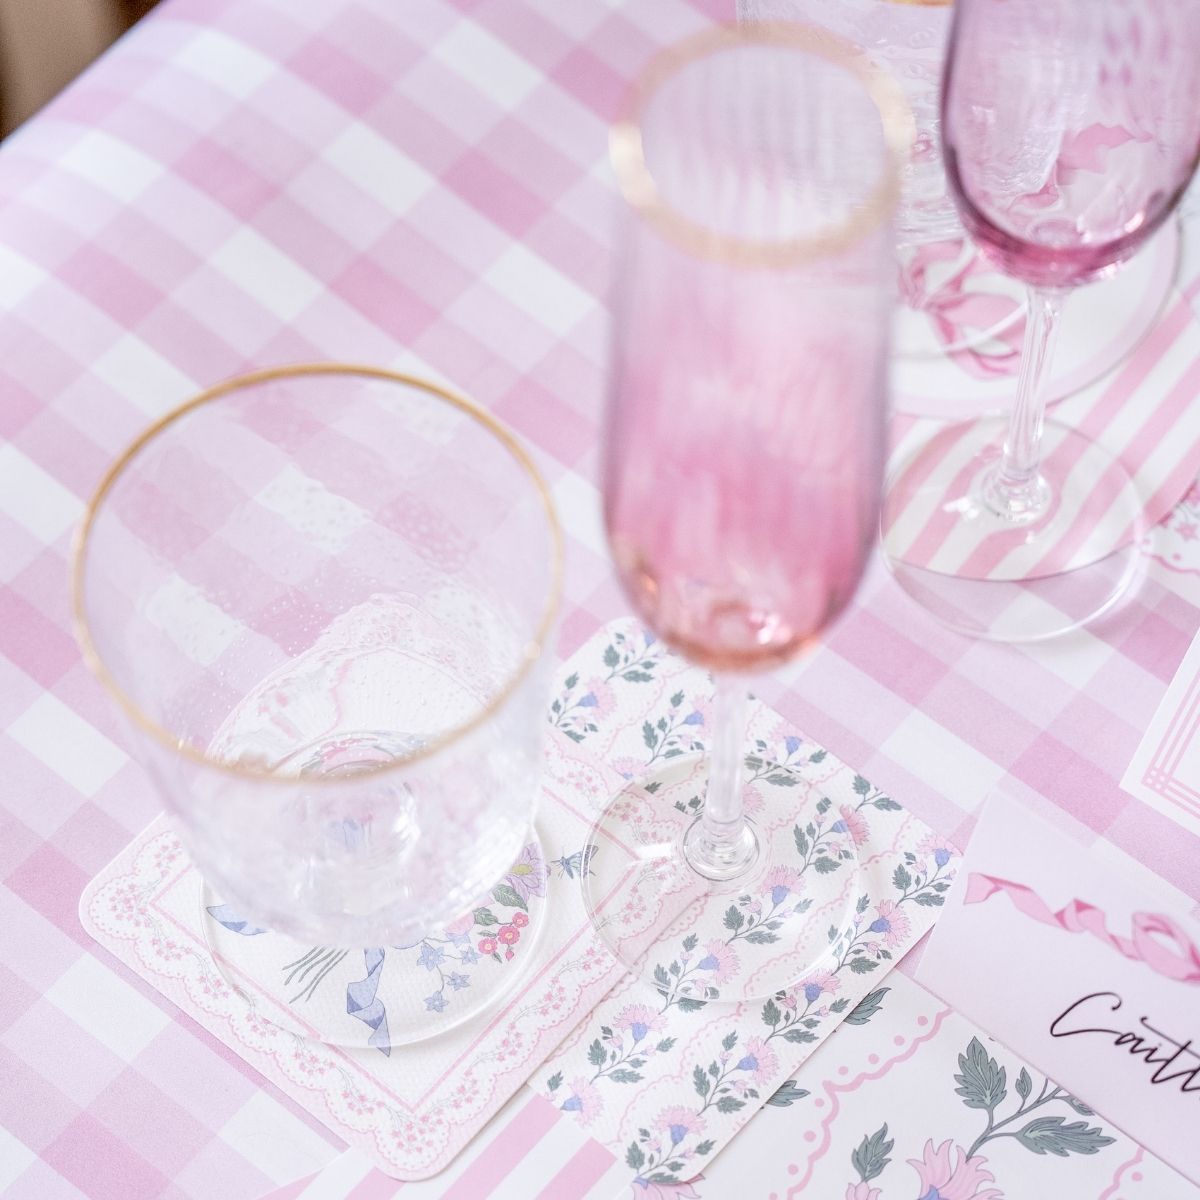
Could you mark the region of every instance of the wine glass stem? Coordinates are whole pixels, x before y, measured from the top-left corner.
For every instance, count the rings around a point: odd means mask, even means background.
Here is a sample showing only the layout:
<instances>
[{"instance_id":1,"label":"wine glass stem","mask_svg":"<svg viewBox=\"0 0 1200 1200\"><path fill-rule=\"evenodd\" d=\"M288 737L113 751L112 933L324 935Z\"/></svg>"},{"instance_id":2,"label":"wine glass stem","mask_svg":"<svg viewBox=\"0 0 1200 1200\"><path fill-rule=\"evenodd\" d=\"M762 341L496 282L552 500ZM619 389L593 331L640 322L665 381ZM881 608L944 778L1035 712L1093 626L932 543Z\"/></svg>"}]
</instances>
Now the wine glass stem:
<instances>
[{"instance_id":1,"label":"wine glass stem","mask_svg":"<svg viewBox=\"0 0 1200 1200\"><path fill-rule=\"evenodd\" d=\"M705 803L701 815L684 836L684 853L690 866L706 878L720 880L735 878L750 868L758 854L758 842L744 815L743 776L748 697L743 683L738 677L719 674L714 679L713 725L710 746L709 778Z\"/></svg>"},{"instance_id":2,"label":"wine glass stem","mask_svg":"<svg viewBox=\"0 0 1200 1200\"><path fill-rule=\"evenodd\" d=\"M1041 472L1042 438L1046 403L1045 383L1057 336L1065 296L1061 290L1031 287L1015 406L1011 415L1001 457L983 482L984 500L995 514L1015 525L1028 523L1045 514L1052 500L1051 491Z\"/></svg>"}]
</instances>

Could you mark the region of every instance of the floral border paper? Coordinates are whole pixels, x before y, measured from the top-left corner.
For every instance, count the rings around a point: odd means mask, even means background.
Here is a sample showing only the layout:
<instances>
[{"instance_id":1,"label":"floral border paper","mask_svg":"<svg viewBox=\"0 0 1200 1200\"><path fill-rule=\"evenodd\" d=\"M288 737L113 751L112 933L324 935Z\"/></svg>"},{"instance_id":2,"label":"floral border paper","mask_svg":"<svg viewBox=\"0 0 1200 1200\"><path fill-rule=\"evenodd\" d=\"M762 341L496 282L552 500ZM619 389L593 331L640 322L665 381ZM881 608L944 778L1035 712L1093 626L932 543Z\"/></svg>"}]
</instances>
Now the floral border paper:
<instances>
[{"instance_id":1,"label":"floral border paper","mask_svg":"<svg viewBox=\"0 0 1200 1200\"><path fill-rule=\"evenodd\" d=\"M533 1085L627 1163L635 1187L648 1188L684 1181L696 1175L843 1020L862 1020L881 977L932 926L958 862L957 851L902 807L815 744L808 743L763 705L751 717L747 763L750 812L764 789L783 788L796 800L798 865L785 879L769 875L758 893L735 897L725 916L726 937L701 944L687 928L679 928L677 957L658 966L658 987L630 978L619 986L546 1063ZM575 745L564 759L582 765L598 757L633 782L664 761L702 750L711 684L706 674L662 653L655 640L632 624L610 626L574 657L552 702L552 721ZM740 941L786 903L804 894L806 870L839 870L838 856L823 849L830 839L853 839L863 872L851 927L829 926L832 963L763 1003L701 1004L680 989L680 981L701 978L717 987L736 966ZM592 796L597 808L608 797Z\"/></svg>"},{"instance_id":2,"label":"floral border paper","mask_svg":"<svg viewBox=\"0 0 1200 1200\"><path fill-rule=\"evenodd\" d=\"M772 1196L779 1200L1005 1200L1067 1196L1081 1200L1194 1200L1194 1186L1073 1096L984 1034L915 982L897 973L876 993L873 1013L829 1041L776 1095L731 1151L687 1191L669 1193L673 1200L712 1200L733 1195Z\"/></svg>"}]
</instances>

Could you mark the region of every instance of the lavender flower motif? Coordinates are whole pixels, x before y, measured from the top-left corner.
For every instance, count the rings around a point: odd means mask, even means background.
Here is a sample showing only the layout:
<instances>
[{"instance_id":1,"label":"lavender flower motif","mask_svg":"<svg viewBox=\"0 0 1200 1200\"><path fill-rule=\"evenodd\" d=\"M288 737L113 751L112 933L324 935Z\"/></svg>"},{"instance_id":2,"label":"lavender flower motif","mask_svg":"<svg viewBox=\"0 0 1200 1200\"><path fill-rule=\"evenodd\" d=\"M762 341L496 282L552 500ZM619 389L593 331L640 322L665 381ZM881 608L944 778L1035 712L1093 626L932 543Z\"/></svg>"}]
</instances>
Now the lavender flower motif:
<instances>
[{"instance_id":1,"label":"lavender flower motif","mask_svg":"<svg viewBox=\"0 0 1200 1200\"><path fill-rule=\"evenodd\" d=\"M425 941L417 960L419 965L430 971L436 969L445 959L445 952L440 948Z\"/></svg>"},{"instance_id":2,"label":"lavender flower motif","mask_svg":"<svg viewBox=\"0 0 1200 1200\"><path fill-rule=\"evenodd\" d=\"M548 871L537 846L529 843L522 851L520 856L506 875L504 880L520 898L524 907L532 896L544 897L548 875Z\"/></svg>"},{"instance_id":3,"label":"lavender flower motif","mask_svg":"<svg viewBox=\"0 0 1200 1200\"><path fill-rule=\"evenodd\" d=\"M210 916L225 928L234 933L247 937L260 935L269 932L266 928L256 926L236 913L229 904L210 906L206 910Z\"/></svg>"}]
</instances>

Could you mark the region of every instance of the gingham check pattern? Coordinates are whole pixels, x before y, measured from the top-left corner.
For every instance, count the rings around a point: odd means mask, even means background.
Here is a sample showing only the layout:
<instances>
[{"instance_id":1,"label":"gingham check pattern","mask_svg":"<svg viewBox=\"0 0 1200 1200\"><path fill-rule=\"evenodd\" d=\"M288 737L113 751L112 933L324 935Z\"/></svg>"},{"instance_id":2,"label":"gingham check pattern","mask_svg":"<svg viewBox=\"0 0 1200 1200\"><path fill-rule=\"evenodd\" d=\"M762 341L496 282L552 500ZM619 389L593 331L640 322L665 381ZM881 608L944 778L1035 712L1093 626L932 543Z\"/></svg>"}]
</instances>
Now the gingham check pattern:
<instances>
[{"instance_id":1,"label":"gingham check pattern","mask_svg":"<svg viewBox=\"0 0 1200 1200\"><path fill-rule=\"evenodd\" d=\"M605 127L626 81L658 47L733 11L723 0L457 0L170 0L0 151L0 860L0 1193L29 1198L252 1197L320 1167L338 1148L326 1132L90 943L75 915L80 889L160 808L105 698L83 668L69 632L66 579L69 534L105 465L151 417L219 378L266 363L331 358L417 368L445 378L489 407L535 447L569 530L568 599L559 639L567 651L625 608L610 574L593 484L601 397L610 192L605 179ZM981 799L998 786L1081 818L1122 865L1128 855L1200 898L1200 842L1119 790L1117 781L1200 619L1197 610L1150 579L1135 603L1103 627L1036 651L963 643L914 610L877 569L855 608L808 663L763 685L765 699L940 830L965 842Z\"/></svg>"}]
</instances>

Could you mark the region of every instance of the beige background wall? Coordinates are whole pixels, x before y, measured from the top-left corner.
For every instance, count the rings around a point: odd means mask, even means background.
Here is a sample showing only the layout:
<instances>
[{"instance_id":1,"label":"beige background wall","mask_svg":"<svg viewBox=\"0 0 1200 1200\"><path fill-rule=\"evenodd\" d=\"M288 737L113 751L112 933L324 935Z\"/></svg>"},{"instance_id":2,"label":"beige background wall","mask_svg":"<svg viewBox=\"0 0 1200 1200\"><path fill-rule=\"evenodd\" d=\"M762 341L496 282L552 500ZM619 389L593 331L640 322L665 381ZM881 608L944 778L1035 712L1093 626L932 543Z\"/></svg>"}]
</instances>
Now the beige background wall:
<instances>
[{"instance_id":1,"label":"beige background wall","mask_svg":"<svg viewBox=\"0 0 1200 1200\"><path fill-rule=\"evenodd\" d=\"M151 4L127 0L0 0L0 133L6 133L39 108L107 46L116 36Z\"/></svg>"}]
</instances>

